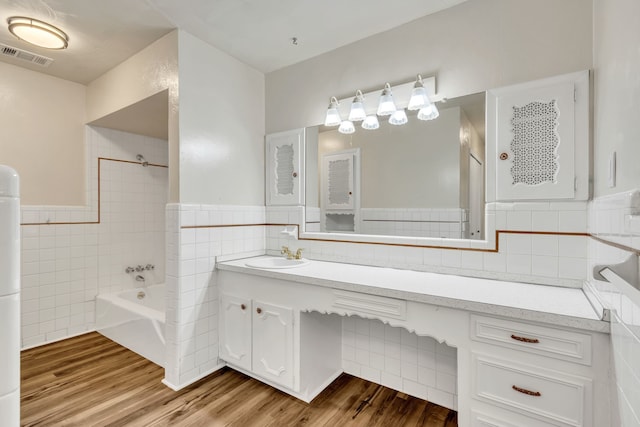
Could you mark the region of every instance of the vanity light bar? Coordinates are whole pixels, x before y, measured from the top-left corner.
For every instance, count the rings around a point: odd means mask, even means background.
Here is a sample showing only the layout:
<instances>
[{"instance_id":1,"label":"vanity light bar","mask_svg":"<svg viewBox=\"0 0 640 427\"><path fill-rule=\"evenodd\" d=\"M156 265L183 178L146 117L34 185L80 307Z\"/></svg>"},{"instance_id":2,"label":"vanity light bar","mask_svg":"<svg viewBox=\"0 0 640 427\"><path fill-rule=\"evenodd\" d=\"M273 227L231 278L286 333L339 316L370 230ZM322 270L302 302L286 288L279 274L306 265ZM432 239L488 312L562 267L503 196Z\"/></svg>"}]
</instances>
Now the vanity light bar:
<instances>
[{"instance_id":1,"label":"vanity light bar","mask_svg":"<svg viewBox=\"0 0 640 427\"><path fill-rule=\"evenodd\" d=\"M403 84L392 86L394 100L397 109L407 108L415 83L415 79ZM381 90L379 89L374 91L368 92L363 94L363 105L367 115L376 114ZM436 79L433 75L432 77L422 78L423 85L429 94L433 94L429 97L433 103L439 101L443 98L440 94L436 94ZM348 117L352 103L353 97L349 97L338 100L338 110L342 117Z\"/></svg>"}]
</instances>

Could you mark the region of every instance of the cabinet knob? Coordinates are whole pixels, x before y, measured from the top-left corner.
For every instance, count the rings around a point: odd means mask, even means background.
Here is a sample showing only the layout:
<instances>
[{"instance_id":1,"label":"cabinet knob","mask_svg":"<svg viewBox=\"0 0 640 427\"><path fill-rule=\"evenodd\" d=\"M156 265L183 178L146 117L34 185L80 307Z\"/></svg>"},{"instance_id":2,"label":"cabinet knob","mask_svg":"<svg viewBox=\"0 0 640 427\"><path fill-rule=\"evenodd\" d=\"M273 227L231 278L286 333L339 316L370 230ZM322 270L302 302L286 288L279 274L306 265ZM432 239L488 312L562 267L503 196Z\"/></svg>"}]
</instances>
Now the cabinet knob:
<instances>
[{"instance_id":1,"label":"cabinet knob","mask_svg":"<svg viewBox=\"0 0 640 427\"><path fill-rule=\"evenodd\" d=\"M298 175L298 173L297 172L293 172L292 175L295 179Z\"/></svg>"},{"instance_id":2,"label":"cabinet knob","mask_svg":"<svg viewBox=\"0 0 640 427\"><path fill-rule=\"evenodd\" d=\"M350 190L348 194L351 195L352 195L352 192Z\"/></svg>"},{"instance_id":3,"label":"cabinet knob","mask_svg":"<svg viewBox=\"0 0 640 427\"><path fill-rule=\"evenodd\" d=\"M245 304L241 304L240 306L241 310L245 310L246 309L246 305Z\"/></svg>"},{"instance_id":4,"label":"cabinet knob","mask_svg":"<svg viewBox=\"0 0 640 427\"><path fill-rule=\"evenodd\" d=\"M509 156L506 152L502 152L499 156L500 160L506 160L510 157Z\"/></svg>"},{"instance_id":5,"label":"cabinet knob","mask_svg":"<svg viewBox=\"0 0 640 427\"><path fill-rule=\"evenodd\" d=\"M260 314L262 313L262 309L258 307L256 310L257 313Z\"/></svg>"}]
</instances>

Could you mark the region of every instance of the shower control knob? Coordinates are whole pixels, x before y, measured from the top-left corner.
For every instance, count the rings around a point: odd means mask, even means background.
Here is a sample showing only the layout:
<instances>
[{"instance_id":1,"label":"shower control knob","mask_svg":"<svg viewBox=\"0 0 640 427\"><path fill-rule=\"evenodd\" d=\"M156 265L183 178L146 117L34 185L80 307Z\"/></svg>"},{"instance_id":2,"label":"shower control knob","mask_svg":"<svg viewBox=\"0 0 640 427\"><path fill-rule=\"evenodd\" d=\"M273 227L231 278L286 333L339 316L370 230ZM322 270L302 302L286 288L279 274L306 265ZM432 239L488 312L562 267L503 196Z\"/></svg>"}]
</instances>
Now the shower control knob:
<instances>
[{"instance_id":1,"label":"shower control knob","mask_svg":"<svg viewBox=\"0 0 640 427\"><path fill-rule=\"evenodd\" d=\"M155 268L155 266L151 264L147 264L145 267L145 270L154 270Z\"/></svg>"},{"instance_id":2,"label":"shower control knob","mask_svg":"<svg viewBox=\"0 0 640 427\"><path fill-rule=\"evenodd\" d=\"M144 271L144 267L140 265L138 265L135 269L136 272L140 272Z\"/></svg>"},{"instance_id":3,"label":"shower control knob","mask_svg":"<svg viewBox=\"0 0 640 427\"><path fill-rule=\"evenodd\" d=\"M134 272L136 270L132 267L127 267L125 270L126 273L129 274Z\"/></svg>"}]
</instances>

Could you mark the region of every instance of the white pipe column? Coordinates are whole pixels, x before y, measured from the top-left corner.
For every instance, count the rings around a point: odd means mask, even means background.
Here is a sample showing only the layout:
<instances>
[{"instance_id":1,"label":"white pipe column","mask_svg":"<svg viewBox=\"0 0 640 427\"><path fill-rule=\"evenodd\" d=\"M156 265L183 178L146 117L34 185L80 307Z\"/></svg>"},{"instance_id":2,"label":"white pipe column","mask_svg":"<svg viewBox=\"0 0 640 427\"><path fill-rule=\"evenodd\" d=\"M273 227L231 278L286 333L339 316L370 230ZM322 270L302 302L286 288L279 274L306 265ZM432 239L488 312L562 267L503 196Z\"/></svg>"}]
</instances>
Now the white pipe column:
<instances>
[{"instance_id":1,"label":"white pipe column","mask_svg":"<svg viewBox=\"0 0 640 427\"><path fill-rule=\"evenodd\" d=\"M20 423L20 218L19 181L17 173L12 169L6 166L0 165L0 425L8 427L19 427Z\"/></svg>"}]
</instances>

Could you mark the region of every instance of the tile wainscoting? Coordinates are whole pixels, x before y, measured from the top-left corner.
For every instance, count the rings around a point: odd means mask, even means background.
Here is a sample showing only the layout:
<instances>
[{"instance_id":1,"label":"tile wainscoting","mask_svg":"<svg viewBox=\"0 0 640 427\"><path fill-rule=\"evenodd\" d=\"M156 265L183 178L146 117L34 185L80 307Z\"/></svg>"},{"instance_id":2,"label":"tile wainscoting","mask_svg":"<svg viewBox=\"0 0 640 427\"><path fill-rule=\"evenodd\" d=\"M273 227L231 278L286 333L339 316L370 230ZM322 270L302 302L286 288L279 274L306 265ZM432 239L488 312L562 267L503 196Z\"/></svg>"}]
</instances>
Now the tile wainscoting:
<instances>
[{"instance_id":1,"label":"tile wainscoting","mask_svg":"<svg viewBox=\"0 0 640 427\"><path fill-rule=\"evenodd\" d=\"M137 282L123 271L128 265L153 264L157 267L144 275L151 284L164 281L164 208L167 198L167 167L150 166L144 169L136 160L136 154L141 153L152 164L166 166L168 153L166 141L108 129L86 126L87 206L77 207L37 206L21 206L22 306L22 348L33 347L93 330L95 322L95 297L98 293L115 291L135 287Z\"/></svg>"}]
</instances>

